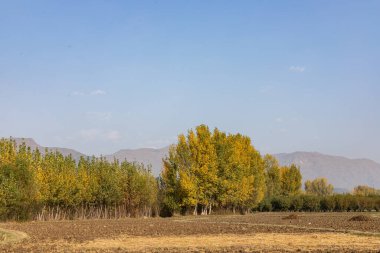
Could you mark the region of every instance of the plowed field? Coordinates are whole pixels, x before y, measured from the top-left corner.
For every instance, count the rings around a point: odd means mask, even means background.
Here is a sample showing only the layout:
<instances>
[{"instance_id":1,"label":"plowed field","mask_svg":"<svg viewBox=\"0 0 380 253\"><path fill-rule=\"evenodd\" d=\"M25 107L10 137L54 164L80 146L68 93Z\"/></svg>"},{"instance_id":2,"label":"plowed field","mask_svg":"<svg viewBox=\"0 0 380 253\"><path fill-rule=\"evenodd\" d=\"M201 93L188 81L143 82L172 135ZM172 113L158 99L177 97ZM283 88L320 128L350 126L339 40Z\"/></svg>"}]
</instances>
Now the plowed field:
<instances>
[{"instance_id":1,"label":"plowed field","mask_svg":"<svg viewBox=\"0 0 380 253\"><path fill-rule=\"evenodd\" d=\"M350 219L358 213L299 213L289 219L285 219L290 213L258 213L250 215L181 217L140 219L105 220L63 221L12 223L0 223L0 252L301 252L380 252L380 213L363 214L371 218L367 221L350 221ZM16 231L25 236L19 240L14 239L18 235L14 235L12 240L7 240L10 236L9 231Z\"/></svg>"}]
</instances>

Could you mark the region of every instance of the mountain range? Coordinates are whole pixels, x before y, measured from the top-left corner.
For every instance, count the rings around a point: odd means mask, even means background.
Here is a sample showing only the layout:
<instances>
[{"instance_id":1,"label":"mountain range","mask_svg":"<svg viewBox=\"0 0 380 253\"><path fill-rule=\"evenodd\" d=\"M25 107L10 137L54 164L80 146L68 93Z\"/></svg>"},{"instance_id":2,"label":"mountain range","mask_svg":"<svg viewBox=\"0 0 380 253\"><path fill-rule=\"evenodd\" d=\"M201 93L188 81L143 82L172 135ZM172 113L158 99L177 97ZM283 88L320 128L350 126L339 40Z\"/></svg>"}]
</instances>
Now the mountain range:
<instances>
[{"instance_id":1,"label":"mountain range","mask_svg":"<svg viewBox=\"0 0 380 253\"><path fill-rule=\"evenodd\" d=\"M293 153L286 153L274 154L281 166L289 165L293 163L299 166L303 177L303 181L317 178L318 177L324 177L340 191L347 191L351 190L358 185L366 185L380 189L380 164L368 159L351 159L339 156L328 155L315 152L295 152ZM152 171L155 176L159 175L162 165L162 160L168 153L169 147L157 149L152 148L130 149L124 149L112 154L103 156L110 161L116 158L120 161L124 160L137 162L152 166ZM65 155L71 154L76 161L82 156L88 156L84 154L72 149L56 147L44 147L38 144L32 138L14 138L17 144L24 143L32 149L38 148L43 154L46 149L50 151L58 151Z\"/></svg>"}]
</instances>

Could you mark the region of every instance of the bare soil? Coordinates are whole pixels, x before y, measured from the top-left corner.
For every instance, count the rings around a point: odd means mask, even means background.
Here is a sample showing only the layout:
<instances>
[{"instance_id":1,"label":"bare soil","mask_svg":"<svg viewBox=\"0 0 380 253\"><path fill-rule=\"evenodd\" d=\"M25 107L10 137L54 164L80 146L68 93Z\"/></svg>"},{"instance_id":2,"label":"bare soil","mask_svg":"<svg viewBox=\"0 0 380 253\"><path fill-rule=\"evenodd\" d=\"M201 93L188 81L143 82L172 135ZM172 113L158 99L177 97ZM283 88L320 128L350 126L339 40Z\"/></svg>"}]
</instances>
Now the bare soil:
<instances>
[{"instance_id":1,"label":"bare soil","mask_svg":"<svg viewBox=\"0 0 380 253\"><path fill-rule=\"evenodd\" d=\"M356 215L358 216L354 216L349 219L349 221L371 221L372 219L372 218L366 215Z\"/></svg>"},{"instance_id":2,"label":"bare soil","mask_svg":"<svg viewBox=\"0 0 380 253\"><path fill-rule=\"evenodd\" d=\"M368 221L349 221L356 213L297 213L297 219L283 219L295 213L257 213L249 215L192 216L165 218L106 220L89 220L34 222L16 223L12 222L0 224L0 229L20 231L30 236L20 242L0 243L0 252L301 252L380 252L380 213L374 213L364 214L372 219Z\"/></svg>"},{"instance_id":3,"label":"bare soil","mask_svg":"<svg viewBox=\"0 0 380 253\"><path fill-rule=\"evenodd\" d=\"M285 220L295 220L299 219L298 215L296 214L291 214L282 218Z\"/></svg>"}]
</instances>

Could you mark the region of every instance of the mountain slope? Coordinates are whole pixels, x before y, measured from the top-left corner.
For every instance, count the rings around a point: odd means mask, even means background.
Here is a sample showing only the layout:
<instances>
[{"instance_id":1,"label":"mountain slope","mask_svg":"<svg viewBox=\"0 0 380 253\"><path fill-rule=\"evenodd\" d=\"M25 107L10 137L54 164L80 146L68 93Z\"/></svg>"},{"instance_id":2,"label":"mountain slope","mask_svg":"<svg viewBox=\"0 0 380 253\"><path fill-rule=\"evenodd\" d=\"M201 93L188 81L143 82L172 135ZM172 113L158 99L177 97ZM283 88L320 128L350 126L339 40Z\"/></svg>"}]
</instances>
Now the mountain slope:
<instances>
[{"instance_id":1,"label":"mountain slope","mask_svg":"<svg viewBox=\"0 0 380 253\"><path fill-rule=\"evenodd\" d=\"M44 154L46 149L49 151L53 151L53 152L57 151L61 153L62 155L67 156L71 154L74 160L79 160L81 156L86 157L88 157L87 156L75 150L66 148L54 147L44 147L38 144L31 138L12 138L16 143L17 145L21 145L23 142L27 146L34 150L38 148L41 153Z\"/></svg>"},{"instance_id":2,"label":"mountain slope","mask_svg":"<svg viewBox=\"0 0 380 253\"><path fill-rule=\"evenodd\" d=\"M274 155L279 161L280 165L287 165L294 163L300 166L303 180L313 179L319 177L324 177L337 188L351 189L360 184L368 185L372 187L380 188L380 164L368 159L349 159L344 157L327 155L314 152L297 152L293 153L283 153Z\"/></svg>"},{"instance_id":3,"label":"mountain slope","mask_svg":"<svg viewBox=\"0 0 380 253\"><path fill-rule=\"evenodd\" d=\"M107 155L106 157L110 162L115 158L121 161L127 160L128 161L133 161L141 163L152 166L152 171L155 176L157 176L160 174L162 165L162 160L168 153L169 147L165 147L160 149L149 148L135 149L124 149L117 152L111 155Z\"/></svg>"},{"instance_id":4,"label":"mountain slope","mask_svg":"<svg viewBox=\"0 0 380 253\"><path fill-rule=\"evenodd\" d=\"M279 161L280 165L287 165L294 163L300 166L303 180L314 179L318 177L325 177L337 188L349 190L360 184L366 185L380 189L380 164L368 159L349 159L344 157L327 155L314 152L295 152L293 153L283 153L274 155ZM104 156L110 161L116 158L120 161L128 160L151 165L153 174L156 176L160 174L162 166L162 160L168 153L169 147L165 147L160 149L147 148L137 149L124 149L110 155ZM48 147L48 151L58 151L65 155L71 154L76 161L82 156L87 156L72 149L53 147ZM38 148L43 154L46 147L39 146L32 138L14 138L17 144L24 142L33 149Z\"/></svg>"}]
</instances>

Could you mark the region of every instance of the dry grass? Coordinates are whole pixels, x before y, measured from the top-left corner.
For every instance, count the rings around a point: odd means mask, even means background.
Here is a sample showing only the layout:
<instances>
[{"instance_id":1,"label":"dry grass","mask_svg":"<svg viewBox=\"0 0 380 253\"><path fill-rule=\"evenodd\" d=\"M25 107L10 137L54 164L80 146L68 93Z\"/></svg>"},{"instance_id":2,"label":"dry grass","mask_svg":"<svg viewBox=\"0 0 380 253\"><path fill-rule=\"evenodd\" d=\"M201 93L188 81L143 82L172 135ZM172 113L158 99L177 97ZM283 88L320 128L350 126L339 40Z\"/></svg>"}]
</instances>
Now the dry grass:
<instances>
[{"instance_id":1,"label":"dry grass","mask_svg":"<svg viewBox=\"0 0 380 253\"><path fill-rule=\"evenodd\" d=\"M0 228L0 244L15 243L23 240L27 238L28 238L28 235L26 233L19 231L9 230Z\"/></svg>"},{"instance_id":2,"label":"dry grass","mask_svg":"<svg viewBox=\"0 0 380 253\"><path fill-rule=\"evenodd\" d=\"M225 248L233 248L235 247L259 250L272 251L294 251L300 249L305 251L310 250L318 250L325 249L337 251L341 250L362 251L378 250L380 247L380 239L376 237L366 237L348 234L326 233L298 234L259 233L251 235L215 235L183 236L147 237L139 236L121 236L115 239L98 239L84 244L76 245L77 249L124 249L130 251L147 251L155 249L176 249L193 250L205 248L205 249L214 250Z\"/></svg>"}]
</instances>

